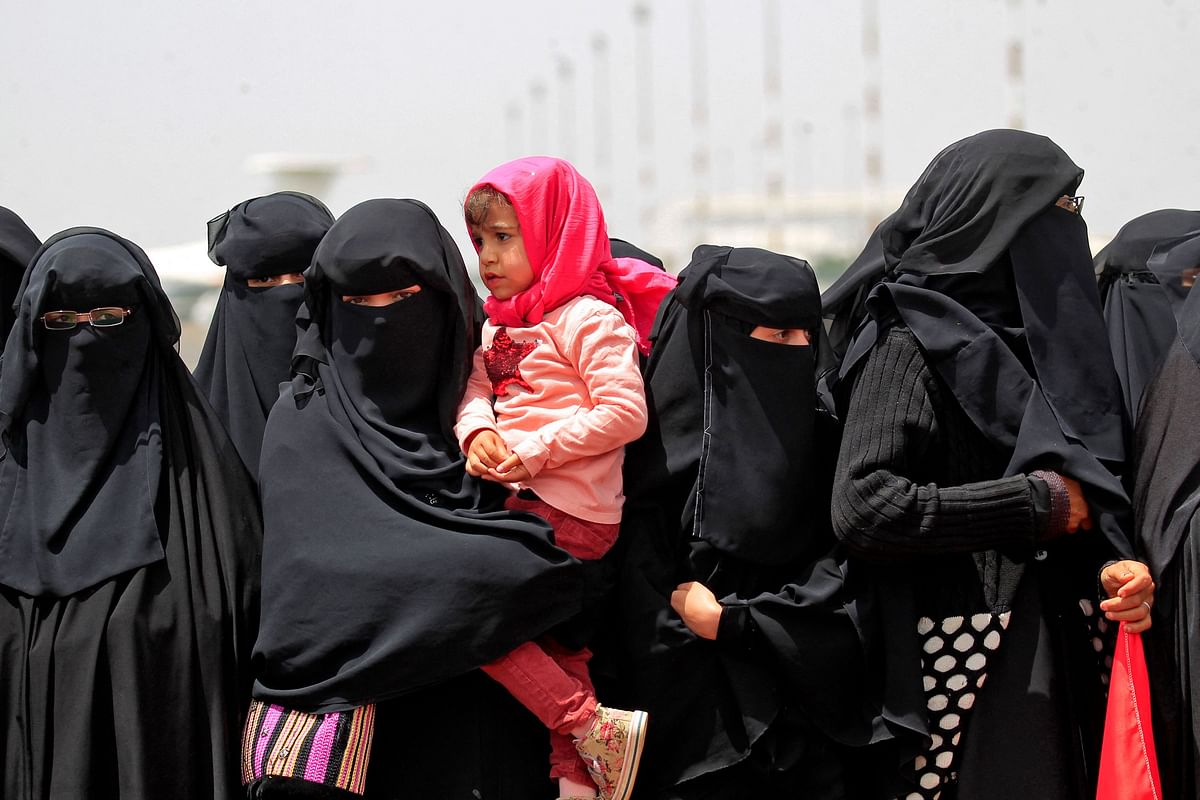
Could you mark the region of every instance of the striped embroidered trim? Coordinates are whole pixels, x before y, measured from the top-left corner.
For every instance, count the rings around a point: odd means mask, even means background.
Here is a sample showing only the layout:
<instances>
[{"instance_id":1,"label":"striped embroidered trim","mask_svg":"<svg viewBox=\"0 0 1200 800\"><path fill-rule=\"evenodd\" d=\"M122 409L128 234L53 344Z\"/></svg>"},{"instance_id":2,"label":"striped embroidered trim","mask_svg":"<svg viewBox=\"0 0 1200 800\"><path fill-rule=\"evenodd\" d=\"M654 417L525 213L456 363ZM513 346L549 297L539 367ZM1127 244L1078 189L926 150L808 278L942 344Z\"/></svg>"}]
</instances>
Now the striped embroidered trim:
<instances>
[{"instance_id":1,"label":"striped embroidered trim","mask_svg":"<svg viewBox=\"0 0 1200 800\"><path fill-rule=\"evenodd\" d=\"M312 714L254 701L249 709L242 746L242 783L247 784L267 776L288 777L339 788L361 795L365 792L365 779L374 731L375 705L360 706L349 711Z\"/></svg>"}]
</instances>

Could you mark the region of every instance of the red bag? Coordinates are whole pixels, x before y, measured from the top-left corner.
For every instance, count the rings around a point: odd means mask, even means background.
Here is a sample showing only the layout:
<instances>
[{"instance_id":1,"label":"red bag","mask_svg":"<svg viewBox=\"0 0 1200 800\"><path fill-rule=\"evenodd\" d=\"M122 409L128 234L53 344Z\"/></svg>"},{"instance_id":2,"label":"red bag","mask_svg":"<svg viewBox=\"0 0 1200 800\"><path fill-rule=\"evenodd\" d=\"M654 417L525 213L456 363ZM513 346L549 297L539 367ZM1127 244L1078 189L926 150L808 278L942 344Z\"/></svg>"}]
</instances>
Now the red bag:
<instances>
[{"instance_id":1,"label":"red bag","mask_svg":"<svg viewBox=\"0 0 1200 800\"><path fill-rule=\"evenodd\" d=\"M1125 624L1120 624L1110 683L1100 766L1097 800L1160 800L1162 796L1151 722L1150 694L1147 670L1141 637L1127 632Z\"/></svg>"}]
</instances>

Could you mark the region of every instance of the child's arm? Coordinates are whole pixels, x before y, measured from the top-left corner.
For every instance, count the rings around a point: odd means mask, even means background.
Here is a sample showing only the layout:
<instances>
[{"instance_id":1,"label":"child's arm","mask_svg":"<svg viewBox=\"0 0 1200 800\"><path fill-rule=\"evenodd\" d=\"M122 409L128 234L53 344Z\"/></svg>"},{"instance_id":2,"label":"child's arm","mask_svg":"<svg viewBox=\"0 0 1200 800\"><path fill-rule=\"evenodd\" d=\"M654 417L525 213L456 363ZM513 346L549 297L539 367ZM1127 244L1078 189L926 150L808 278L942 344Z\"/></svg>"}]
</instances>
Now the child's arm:
<instances>
[{"instance_id":1,"label":"child's arm","mask_svg":"<svg viewBox=\"0 0 1200 800\"><path fill-rule=\"evenodd\" d=\"M612 451L638 438L646 430L647 414L644 387L639 369L635 333L615 308L609 313L596 313L595 305L579 304L565 326L567 333L562 349L586 385L593 407L579 412L566 419L542 427L536 435L519 443L512 451L529 475L534 476L544 468L557 466L578 459ZM500 468L516 464L511 457Z\"/></svg>"}]
</instances>

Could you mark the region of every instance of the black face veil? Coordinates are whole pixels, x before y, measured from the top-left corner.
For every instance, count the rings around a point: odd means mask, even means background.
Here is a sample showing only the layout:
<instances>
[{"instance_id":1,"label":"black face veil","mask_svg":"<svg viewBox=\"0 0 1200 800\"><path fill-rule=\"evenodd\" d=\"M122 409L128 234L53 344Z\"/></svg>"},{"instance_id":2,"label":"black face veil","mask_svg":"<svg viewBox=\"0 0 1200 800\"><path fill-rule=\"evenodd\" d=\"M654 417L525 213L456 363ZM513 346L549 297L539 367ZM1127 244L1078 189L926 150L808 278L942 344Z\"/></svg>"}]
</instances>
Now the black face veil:
<instances>
[{"instance_id":1,"label":"black face veil","mask_svg":"<svg viewBox=\"0 0 1200 800\"><path fill-rule=\"evenodd\" d=\"M1095 262L1107 331L1128 414L1135 423L1142 395L1175 338L1177 317L1196 275L1195 265L1172 270L1163 263L1152 264L1152 256L1200 234L1200 212L1170 209L1148 213L1128 222L1097 256Z\"/></svg>"},{"instance_id":2,"label":"black face veil","mask_svg":"<svg viewBox=\"0 0 1200 800\"><path fill-rule=\"evenodd\" d=\"M579 609L575 561L552 545L549 528L535 517L498 511L498 497L469 476L451 429L478 339L478 303L456 245L426 206L414 200L370 200L347 211L325 236L307 273L292 383L285 387L268 420L260 469L265 525L262 630L255 652L263 667L255 690L258 698L308 710L330 710L387 699L474 669L569 618ZM418 293L386 307L354 306L340 298L396 291L417 286Z\"/></svg>"},{"instance_id":3,"label":"black face veil","mask_svg":"<svg viewBox=\"0 0 1200 800\"><path fill-rule=\"evenodd\" d=\"M653 412L649 434L629 447L625 490L630 506L649 501L679 508L680 528L740 557L762 564L792 560L804 547L803 497L813 480L811 439L815 412L812 347L790 347L752 339L748 334L757 325L818 331L820 311L815 277L806 262L756 249L701 246L661 310L654 332L655 347L646 367L647 396Z\"/></svg>"},{"instance_id":4,"label":"black face veil","mask_svg":"<svg viewBox=\"0 0 1200 800\"><path fill-rule=\"evenodd\" d=\"M246 280L302 272L307 269L318 244L334 220L327 208L315 198L295 192L282 192L245 201L209 223L209 257L228 270L195 376L231 435L246 466L256 473L267 414L277 398L279 384L290 378L290 363L295 344L295 316L303 298L303 286L296 284L268 287L249 287Z\"/></svg>"},{"instance_id":5,"label":"black face veil","mask_svg":"<svg viewBox=\"0 0 1200 800\"><path fill-rule=\"evenodd\" d=\"M0 468L0 500L8 510L0 535L5 557L0 560L0 581L30 595L66 595L163 558L153 511L162 465L158 375L151 348L173 346L178 337L178 323L144 254L134 245L100 230L76 229L52 238L36 257L21 286L18 317L4 355L4 379L0 386L0 423L8 452ZM65 331L47 330L38 317L50 310L86 311L108 305L132 310L122 325L106 328L82 324Z\"/></svg>"}]
</instances>

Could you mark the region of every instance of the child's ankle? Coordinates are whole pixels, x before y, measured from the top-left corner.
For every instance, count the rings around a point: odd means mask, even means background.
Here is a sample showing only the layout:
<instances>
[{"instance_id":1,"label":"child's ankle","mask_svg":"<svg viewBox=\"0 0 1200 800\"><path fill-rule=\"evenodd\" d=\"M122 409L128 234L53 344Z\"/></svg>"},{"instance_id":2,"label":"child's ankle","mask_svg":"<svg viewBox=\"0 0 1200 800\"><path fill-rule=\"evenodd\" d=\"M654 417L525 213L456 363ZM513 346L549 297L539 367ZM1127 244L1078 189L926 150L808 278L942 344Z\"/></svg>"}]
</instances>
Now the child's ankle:
<instances>
[{"instance_id":1,"label":"child's ankle","mask_svg":"<svg viewBox=\"0 0 1200 800\"><path fill-rule=\"evenodd\" d=\"M581 783L568 778L559 778L558 782L559 794L560 798L595 798L597 794L596 787L590 780L585 783Z\"/></svg>"},{"instance_id":2,"label":"child's ankle","mask_svg":"<svg viewBox=\"0 0 1200 800\"><path fill-rule=\"evenodd\" d=\"M577 740L583 737L591 728L596 716L595 709L588 716L583 719L574 727L570 731L570 735Z\"/></svg>"}]
</instances>

